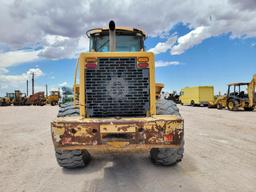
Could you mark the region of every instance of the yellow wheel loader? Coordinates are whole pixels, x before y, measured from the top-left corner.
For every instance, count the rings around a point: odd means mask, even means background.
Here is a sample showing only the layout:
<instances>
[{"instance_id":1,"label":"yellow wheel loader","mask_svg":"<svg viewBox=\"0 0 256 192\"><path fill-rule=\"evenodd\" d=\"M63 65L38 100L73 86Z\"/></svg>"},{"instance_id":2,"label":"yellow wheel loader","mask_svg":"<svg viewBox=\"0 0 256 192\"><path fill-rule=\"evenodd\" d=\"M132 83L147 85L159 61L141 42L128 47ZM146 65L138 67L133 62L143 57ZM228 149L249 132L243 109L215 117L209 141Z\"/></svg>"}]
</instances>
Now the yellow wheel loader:
<instances>
[{"instance_id":1,"label":"yellow wheel loader","mask_svg":"<svg viewBox=\"0 0 256 192\"><path fill-rule=\"evenodd\" d=\"M215 107L218 109L229 108L227 109L231 111L235 111L241 109L242 109L246 111L253 111L256 105L256 95L255 91L256 83L256 73L252 78L251 82L239 83L232 83L228 84L228 88L227 95L218 97L215 101L208 102L210 107Z\"/></svg>"},{"instance_id":2,"label":"yellow wheel loader","mask_svg":"<svg viewBox=\"0 0 256 192\"><path fill-rule=\"evenodd\" d=\"M183 157L184 147L184 131L183 120L175 103L171 101L166 100L161 97L156 98L155 65L154 57L153 53L145 51L144 42L146 36L144 32L133 28L115 27L115 23L111 21L108 28L98 28L87 31L87 35L90 40L90 47L89 52L81 53L77 62L76 72L79 68L79 93L77 93L76 73L75 72L74 95L79 95L79 104L76 100L71 104L64 104L60 107L58 116L51 124L51 132L56 154L57 161L60 166L66 168L72 168L83 167L89 162L91 153L96 152L110 152L115 151L119 152L130 151L138 152L142 150L149 151L151 161L156 164L165 165L172 165L181 161ZM161 88L157 88L158 95L161 91Z\"/></svg>"},{"instance_id":3,"label":"yellow wheel loader","mask_svg":"<svg viewBox=\"0 0 256 192\"><path fill-rule=\"evenodd\" d=\"M51 91L49 96L47 98L47 103L52 105L53 106L58 105L60 97L60 92L58 91Z\"/></svg>"},{"instance_id":4,"label":"yellow wheel loader","mask_svg":"<svg viewBox=\"0 0 256 192\"><path fill-rule=\"evenodd\" d=\"M27 99L27 97L25 93L23 93L19 90L15 90L13 102L13 105L17 106L21 106L26 105Z\"/></svg>"},{"instance_id":5,"label":"yellow wheel loader","mask_svg":"<svg viewBox=\"0 0 256 192\"><path fill-rule=\"evenodd\" d=\"M1 98L0 99L0 106L10 106L12 103L11 99L8 97L3 97Z\"/></svg>"}]
</instances>

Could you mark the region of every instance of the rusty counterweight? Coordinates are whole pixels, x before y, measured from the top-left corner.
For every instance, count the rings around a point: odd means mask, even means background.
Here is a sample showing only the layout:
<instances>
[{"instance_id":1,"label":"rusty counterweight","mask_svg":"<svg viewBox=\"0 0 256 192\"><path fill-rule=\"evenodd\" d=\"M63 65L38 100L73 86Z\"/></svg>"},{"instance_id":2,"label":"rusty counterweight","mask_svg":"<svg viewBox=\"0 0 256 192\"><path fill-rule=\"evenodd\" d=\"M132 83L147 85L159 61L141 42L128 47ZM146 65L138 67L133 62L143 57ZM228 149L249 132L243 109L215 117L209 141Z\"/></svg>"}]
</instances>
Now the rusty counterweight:
<instances>
[{"instance_id":1,"label":"rusty counterweight","mask_svg":"<svg viewBox=\"0 0 256 192\"><path fill-rule=\"evenodd\" d=\"M133 118L122 118L118 119L114 118L88 118L80 119L80 117L73 117L57 118L51 125L52 135L55 148L60 148L68 150L83 148L99 150L103 149L122 148L138 148L167 147L171 145L172 147L180 145L183 138L184 131L183 126L183 119L175 116L165 115L156 115L151 117Z\"/></svg>"}]
</instances>

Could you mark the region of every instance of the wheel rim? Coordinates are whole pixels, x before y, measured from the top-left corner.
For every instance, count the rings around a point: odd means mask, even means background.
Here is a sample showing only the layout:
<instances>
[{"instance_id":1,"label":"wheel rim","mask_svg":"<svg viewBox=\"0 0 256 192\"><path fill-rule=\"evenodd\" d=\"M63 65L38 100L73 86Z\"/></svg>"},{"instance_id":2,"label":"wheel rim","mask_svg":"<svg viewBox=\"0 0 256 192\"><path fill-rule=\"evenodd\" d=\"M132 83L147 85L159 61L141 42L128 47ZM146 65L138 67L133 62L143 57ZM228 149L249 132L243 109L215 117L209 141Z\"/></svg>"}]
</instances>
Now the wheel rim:
<instances>
[{"instance_id":1,"label":"wheel rim","mask_svg":"<svg viewBox=\"0 0 256 192\"><path fill-rule=\"evenodd\" d=\"M233 102L229 102L228 107L229 105L229 109L233 110L234 106Z\"/></svg>"}]
</instances>

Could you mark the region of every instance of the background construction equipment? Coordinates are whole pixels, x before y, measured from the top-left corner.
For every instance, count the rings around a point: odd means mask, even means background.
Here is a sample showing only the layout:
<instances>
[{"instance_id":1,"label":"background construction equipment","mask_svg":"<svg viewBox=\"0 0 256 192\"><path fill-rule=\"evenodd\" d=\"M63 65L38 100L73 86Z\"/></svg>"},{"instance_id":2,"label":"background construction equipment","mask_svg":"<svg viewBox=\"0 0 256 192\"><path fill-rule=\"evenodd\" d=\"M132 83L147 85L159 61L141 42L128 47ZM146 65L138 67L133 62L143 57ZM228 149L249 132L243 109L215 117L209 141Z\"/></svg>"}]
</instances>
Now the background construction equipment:
<instances>
[{"instance_id":1,"label":"background construction equipment","mask_svg":"<svg viewBox=\"0 0 256 192\"><path fill-rule=\"evenodd\" d=\"M255 107L256 103L255 86L256 88L256 74L255 74L250 82L231 83L229 84L228 85L227 95L217 97L214 101L209 101L209 107L213 108L214 107L219 108L217 109L222 109L227 107L230 111L235 111L241 109L242 109L246 111L253 111Z\"/></svg>"}]
</instances>

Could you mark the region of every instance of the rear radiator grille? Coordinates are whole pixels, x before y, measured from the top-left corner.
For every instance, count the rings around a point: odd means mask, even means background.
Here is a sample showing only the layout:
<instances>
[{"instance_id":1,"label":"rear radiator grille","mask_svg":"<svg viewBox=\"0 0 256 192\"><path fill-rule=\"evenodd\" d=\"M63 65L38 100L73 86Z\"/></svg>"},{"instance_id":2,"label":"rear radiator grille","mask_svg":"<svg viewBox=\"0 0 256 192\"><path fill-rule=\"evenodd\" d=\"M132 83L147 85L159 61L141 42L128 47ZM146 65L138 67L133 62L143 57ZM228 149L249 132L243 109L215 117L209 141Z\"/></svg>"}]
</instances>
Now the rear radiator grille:
<instances>
[{"instance_id":1,"label":"rear radiator grille","mask_svg":"<svg viewBox=\"0 0 256 192\"><path fill-rule=\"evenodd\" d=\"M149 69L137 69L136 64L136 58L98 58L98 64L96 69L88 69L85 71L86 75L86 88L85 86L86 94L86 109L88 116L93 117L100 117L123 116L145 116L147 111L149 110Z\"/></svg>"}]
</instances>

